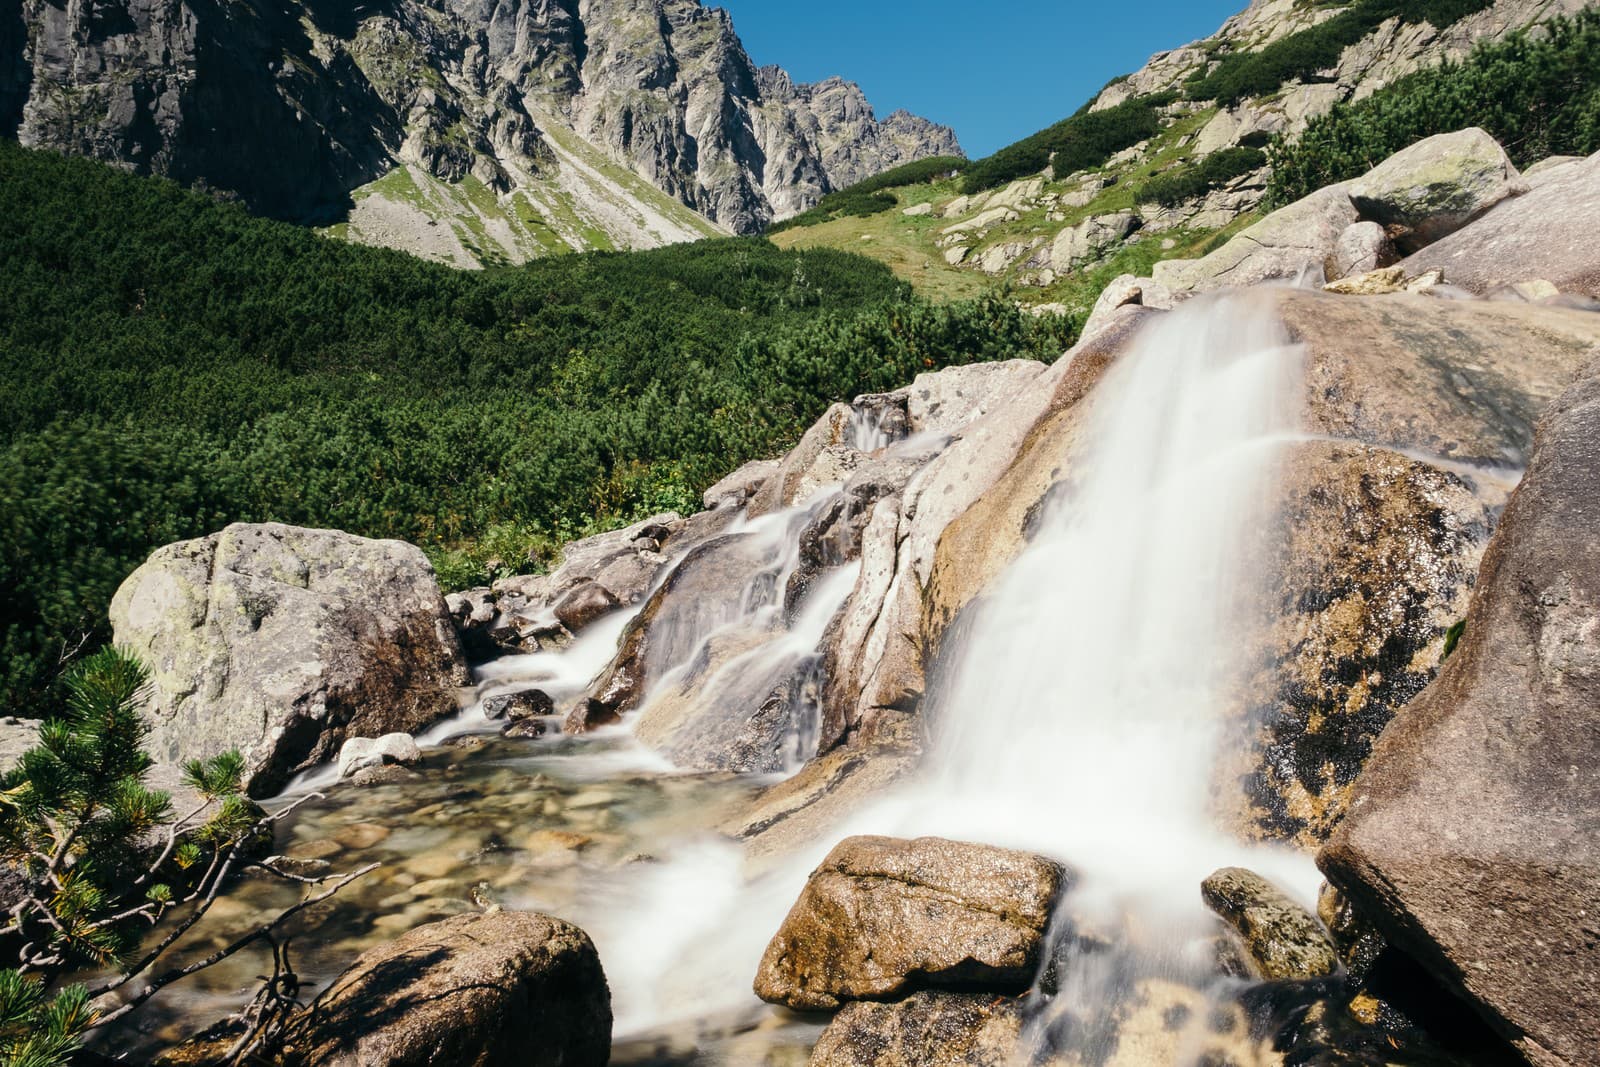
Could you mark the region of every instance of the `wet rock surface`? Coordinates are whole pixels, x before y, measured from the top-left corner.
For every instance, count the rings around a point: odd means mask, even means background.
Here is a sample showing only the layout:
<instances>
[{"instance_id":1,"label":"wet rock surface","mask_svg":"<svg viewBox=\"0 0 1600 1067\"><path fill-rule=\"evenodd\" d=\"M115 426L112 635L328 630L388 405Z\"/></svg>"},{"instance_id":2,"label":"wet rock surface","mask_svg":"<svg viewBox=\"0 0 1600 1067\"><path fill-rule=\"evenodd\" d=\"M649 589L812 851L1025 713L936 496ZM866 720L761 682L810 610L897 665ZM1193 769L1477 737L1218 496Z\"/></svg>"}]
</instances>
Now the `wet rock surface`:
<instances>
[{"instance_id":1,"label":"wet rock surface","mask_svg":"<svg viewBox=\"0 0 1600 1067\"><path fill-rule=\"evenodd\" d=\"M1589 1063L1600 1048L1600 945L1591 913L1600 881L1600 779L1595 776L1593 709L1600 700L1600 669L1590 637L1600 614L1600 551L1589 531L1600 500L1600 379L1590 377L1564 395L1545 418L1527 476L1513 497L1484 561L1461 643L1436 680L1386 731L1354 788L1348 816L1318 858L1325 873L1391 942L1481 1007L1487 1018L1535 1063Z\"/></svg>"},{"instance_id":2,"label":"wet rock surface","mask_svg":"<svg viewBox=\"0 0 1600 1067\"><path fill-rule=\"evenodd\" d=\"M465 915L415 929L388 945L365 953L311 1006L291 1022L280 1044L279 1061L285 1065L393 1065L429 1063L472 1064L488 1067L603 1067L609 1060L612 1022L609 993L599 959L587 935L571 924L540 915L501 911L481 916Z\"/></svg>"},{"instance_id":3,"label":"wet rock surface","mask_svg":"<svg viewBox=\"0 0 1600 1067\"><path fill-rule=\"evenodd\" d=\"M821 1035L810 1059L811 1067L1004 1067L1014 1061L1023 1021L1022 1001L996 996L923 991L896 1003L853 1003L844 1007Z\"/></svg>"},{"instance_id":4,"label":"wet rock surface","mask_svg":"<svg viewBox=\"0 0 1600 1067\"><path fill-rule=\"evenodd\" d=\"M247 786L254 795L270 795L295 773L332 759L347 737L417 731L458 710L457 688L467 682L465 658L431 568L420 550L401 542L368 540L341 533L268 524L231 526L216 535L161 548L119 588L110 611L116 642L140 656L152 671L150 748L160 761L176 764L238 748L248 761Z\"/></svg>"},{"instance_id":5,"label":"wet rock surface","mask_svg":"<svg viewBox=\"0 0 1600 1067\"><path fill-rule=\"evenodd\" d=\"M754 987L762 999L800 1010L833 1010L848 1000L881 999L928 987L1021 993L1034 978L1053 904L1069 883L1061 865L1026 853L930 838L911 841L859 836L840 843L815 872L762 959Z\"/></svg>"},{"instance_id":6,"label":"wet rock surface","mask_svg":"<svg viewBox=\"0 0 1600 1067\"><path fill-rule=\"evenodd\" d=\"M1269 980L1322 978L1337 972L1340 962L1332 942L1317 920L1272 883L1253 872L1240 868L1225 868L1206 879L1201 890L1207 905L1241 937L1258 976Z\"/></svg>"}]
</instances>

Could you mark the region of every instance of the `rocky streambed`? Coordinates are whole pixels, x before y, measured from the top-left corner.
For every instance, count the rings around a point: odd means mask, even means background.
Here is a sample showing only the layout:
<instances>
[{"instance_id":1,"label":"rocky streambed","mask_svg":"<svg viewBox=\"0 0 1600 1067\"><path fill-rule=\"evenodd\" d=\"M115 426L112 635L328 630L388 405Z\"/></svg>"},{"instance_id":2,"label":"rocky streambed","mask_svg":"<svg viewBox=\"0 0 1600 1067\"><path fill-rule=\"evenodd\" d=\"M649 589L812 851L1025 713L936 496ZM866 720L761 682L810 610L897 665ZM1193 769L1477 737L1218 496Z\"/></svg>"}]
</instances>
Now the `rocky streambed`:
<instances>
[{"instance_id":1,"label":"rocky streambed","mask_svg":"<svg viewBox=\"0 0 1600 1067\"><path fill-rule=\"evenodd\" d=\"M313 993L367 952L331 995L343 1005L383 1000L362 977L409 953L450 960L444 930L475 960L503 939L544 938L535 971L596 950L605 973L575 1031L589 1049L604 1013L616 1063L999 1066L1019 1051L1049 1065L1591 1062L1600 1051L1587 903L1596 889L1592 721L1595 564L1581 530L1600 502L1592 460L1600 301L1582 236L1600 159L1569 162L1532 183L1478 130L1409 148L1362 179L1282 209L1213 254L1108 288L1079 345L1054 365L1019 362L955 368L830 410L782 460L748 466L711 490L698 516L665 515L570 546L559 570L444 598L414 549L290 527L240 527L158 552L117 595L117 637L153 663L157 736L169 761L240 745L260 794L328 788L285 823L275 846L293 865L380 868L303 917L291 954ZM116 1039L162 1046L241 1003L261 964L241 956L159 1001ZM245 879L195 933L195 953L293 899L292 891ZM520 1008L463 1014L481 1046L541 1004L550 983L517 981ZM534 1037L518 1037L468 1063L550 1051ZM1561 242L1521 225L1530 212L1573 231ZM1462 270L1474 234L1496 269Z\"/></svg>"}]
</instances>

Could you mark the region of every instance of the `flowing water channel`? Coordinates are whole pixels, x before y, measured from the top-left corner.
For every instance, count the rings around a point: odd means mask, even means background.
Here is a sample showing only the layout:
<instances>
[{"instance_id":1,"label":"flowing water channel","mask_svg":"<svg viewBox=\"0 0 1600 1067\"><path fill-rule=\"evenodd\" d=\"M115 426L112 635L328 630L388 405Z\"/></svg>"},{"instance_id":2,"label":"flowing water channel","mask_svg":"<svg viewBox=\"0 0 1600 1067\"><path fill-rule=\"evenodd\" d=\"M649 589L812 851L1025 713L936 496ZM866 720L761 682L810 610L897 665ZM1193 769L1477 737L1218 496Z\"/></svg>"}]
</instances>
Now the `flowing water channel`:
<instances>
[{"instance_id":1,"label":"flowing water channel","mask_svg":"<svg viewBox=\"0 0 1600 1067\"><path fill-rule=\"evenodd\" d=\"M1219 826L1212 794L1229 686L1240 672L1252 580L1241 545L1264 526L1280 447L1295 434L1301 355L1249 297L1198 301L1151 324L1096 388L1086 441L1026 551L963 620L961 644L924 712L930 750L919 775L780 867L750 878L740 849L720 831L772 776L680 772L633 736L629 724L583 738L500 739L478 703L425 737L427 766L399 784L333 788L280 827L279 851L348 869L377 860L383 866L310 915L292 951L303 978L324 984L363 949L427 922L494 904L567 917L594 937L614 993L617 1064L803 1065L821 1024L759 1005L749 988L761 953L820 856L847 833L930 834L1035 850L1065 862L1079 878L1056 923L1055 980L1027 1030L1031 1050L1108 1063L1108 1027L1143 983L1167 983L1202 990L1215 979L1212 924L1199 902L1198 883L1215 869L1238 862L1266 873L1309 902L1317 880L1306 857L1242 844ZM712 636L733 626L764 634L712 684L737 695L752 677L807 663L854 580L848 566L823 577L787 623L780 607L806 508L739 526L770 545L735 616L709 617L669 641L679 651L656 687ZM478 697L539 687L567 707L605 666L632 614L624 611L561 652L506 658L480 668ZM172 990L117 1039L127 1045L169 1041L240 1006L263 962L240 956ZM248 923L296 900L292 887L247 880L198 929L194 947L225 943ZM790 772L815 750L815 732L801 715L783 766ZM1192 1052L1181 1035L1143 1062L1187 1063ZM890 446L876 422L853 428L859 446ZM330 785L325 774L298 783L301 791Z\"/></svg>"}]
</instances>

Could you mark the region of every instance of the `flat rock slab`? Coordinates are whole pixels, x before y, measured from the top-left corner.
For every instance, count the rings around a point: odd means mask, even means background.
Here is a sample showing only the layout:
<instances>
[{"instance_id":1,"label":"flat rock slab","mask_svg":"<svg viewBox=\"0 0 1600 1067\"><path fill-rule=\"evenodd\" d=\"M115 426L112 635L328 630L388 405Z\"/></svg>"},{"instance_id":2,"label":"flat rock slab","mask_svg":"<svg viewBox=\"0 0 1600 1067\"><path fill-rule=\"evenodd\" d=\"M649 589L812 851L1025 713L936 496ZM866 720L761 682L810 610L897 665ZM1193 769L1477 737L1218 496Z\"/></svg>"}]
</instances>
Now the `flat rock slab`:
<instances>
[{"instance_id":1,"label":"flat rock slab","mask_svg":"<svg viewBox=\"0 0 1600 1067\"><path fill-rule=\"evenodd\" d=\"M1595 723L1600 699L1600 542L1600 378L1590 377L1566 392L1542 421L1529 471L1509 504L1484 559L1461 643L1438 677L1386 730L1354 788L1348 816L1318 858L1322 869L1389 940L1477 1004L1490 1022L1534 1063L1575 1067L1600 1062L1600 730Z\"/></svg>"},{"instance_id":2,"label":"flat rock slab","mask_svg":"<svg viewBox=\"0 0 1600 1067\"><path fill-rule=\"evenodd\" d=\"M762 959L754 988L760 998L799 1010L834 1010L846 1001L886 999L929 987L1012 993L1025 991L1033 980L1053 907L1069 880L1060 864L1028 853L932 838L906 840L860 836L841 842L816 870Z\"/></svg>"}]
</instances>

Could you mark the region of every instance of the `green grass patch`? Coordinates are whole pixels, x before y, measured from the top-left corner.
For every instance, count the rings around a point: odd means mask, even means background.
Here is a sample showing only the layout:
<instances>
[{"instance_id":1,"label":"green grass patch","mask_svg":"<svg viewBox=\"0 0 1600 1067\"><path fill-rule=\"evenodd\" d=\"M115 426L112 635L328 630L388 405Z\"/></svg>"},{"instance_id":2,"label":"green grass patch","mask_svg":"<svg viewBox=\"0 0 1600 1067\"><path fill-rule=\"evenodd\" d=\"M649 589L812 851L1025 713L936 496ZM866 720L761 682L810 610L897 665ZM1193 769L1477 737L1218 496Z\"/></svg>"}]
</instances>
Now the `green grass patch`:
<instances>
[{"instance_id":1,"label":"green grass patch","mask_svg":"<svg viewBox=\"0 0 1600 1067\"><path fill-rule=\"evenodd\" d=\"M933 157L897 167L839 191L827 195L812 209L768 227L767 234L772 235L796 228L820 225L842 217L866 217L893 209L900 201L887 190L945 180L970 166L970 161L960 157Z\"/></svg>"}]
</instances>

